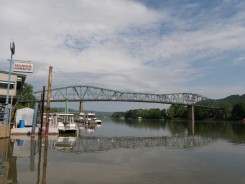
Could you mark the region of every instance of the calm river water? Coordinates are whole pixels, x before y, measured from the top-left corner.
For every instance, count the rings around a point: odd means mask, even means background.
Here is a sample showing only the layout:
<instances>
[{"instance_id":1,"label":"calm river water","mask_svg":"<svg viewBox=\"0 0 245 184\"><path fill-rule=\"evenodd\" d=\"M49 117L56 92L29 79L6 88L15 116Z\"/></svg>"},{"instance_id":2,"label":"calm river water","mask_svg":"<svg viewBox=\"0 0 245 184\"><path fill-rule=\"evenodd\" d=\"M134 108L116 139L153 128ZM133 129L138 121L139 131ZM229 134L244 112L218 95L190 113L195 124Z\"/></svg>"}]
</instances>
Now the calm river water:
<instances>
[{"instance_id":1,"label":"calm river water","mask_svg":"<svg viewBox=\"0 0 245 184\"><path fill-rule=\"evenodd\" d=\"M85 127L80 131L79 135L67 135L51 136L40 138L36 137L33 139L27 136L11 136L11 139L0 139L0 183L8 183L31 184L35 183L62 184L94 184L98 183L103 184L163 184L222 184L226 183L233 184L245 184L245 124L242 122L237 123L227 122L196 122L193 130L192 124L185 121L128 121L122 120L102 119L102 126L90 127Z\"/></svg>"}]
</instances>

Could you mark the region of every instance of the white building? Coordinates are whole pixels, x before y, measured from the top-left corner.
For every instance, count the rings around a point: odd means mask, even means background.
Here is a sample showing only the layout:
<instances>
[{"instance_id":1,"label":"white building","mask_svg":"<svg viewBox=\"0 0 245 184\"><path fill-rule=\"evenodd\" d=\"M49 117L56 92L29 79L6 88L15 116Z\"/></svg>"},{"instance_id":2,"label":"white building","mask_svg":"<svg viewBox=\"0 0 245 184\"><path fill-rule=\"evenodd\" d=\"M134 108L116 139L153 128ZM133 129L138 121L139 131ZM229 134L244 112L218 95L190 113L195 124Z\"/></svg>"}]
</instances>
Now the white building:
<instances>
[{"instance_id":1,"label":"white building","mask_svg":"<svg viewBox=\"0 0 245 184\"><path fill-rule=\"evenodd\" d=\"M17 73L11 73L10 81L9 96L9 104L13 105L16 103L18 95L19 95L25 81L26 77L26 75ZM5 105L7 93L8 80L8 76L9 72L4 71L0 71L0 122L4 120L3 119Z\"/></svg>"}]
</instances>

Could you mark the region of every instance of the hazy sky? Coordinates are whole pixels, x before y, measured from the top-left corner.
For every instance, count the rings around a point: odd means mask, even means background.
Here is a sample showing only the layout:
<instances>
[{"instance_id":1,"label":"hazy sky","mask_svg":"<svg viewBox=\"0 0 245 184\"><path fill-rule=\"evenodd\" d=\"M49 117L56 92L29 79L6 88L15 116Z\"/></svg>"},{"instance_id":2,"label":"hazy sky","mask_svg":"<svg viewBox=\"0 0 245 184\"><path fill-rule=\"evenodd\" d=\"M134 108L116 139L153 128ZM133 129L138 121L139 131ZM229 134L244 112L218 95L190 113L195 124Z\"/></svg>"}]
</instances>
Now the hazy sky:
<instances>
[{"instance_id":1,"label":"hazy sky","mask_svg":"<svg viewBox=\"0 0 245 184\"><path fill-rule=\"evenodd\" d=\"M232 94L245 94L245 88L245 10L245 1L241 0L146 0L41 0L37 1L29 0L0 0L0 70L8 70L9 64L6 60L10 58L9 42L14 39L16 47L16 53L13 59L32 61L34 68L34 74L28 74L26 82L33 85L35 91L41 90L43 85L47 85L48 73L49 66L53 66L53 75L52 88L76 85L87 85L129 92L164 93L188 92L197 93L210 98L223 98ZM87 106L101 111L108 104L107 111L126 108L126 103L121 105L106 103L100 103L97 107L95 102Z\"/></svg>"}]
</instances>

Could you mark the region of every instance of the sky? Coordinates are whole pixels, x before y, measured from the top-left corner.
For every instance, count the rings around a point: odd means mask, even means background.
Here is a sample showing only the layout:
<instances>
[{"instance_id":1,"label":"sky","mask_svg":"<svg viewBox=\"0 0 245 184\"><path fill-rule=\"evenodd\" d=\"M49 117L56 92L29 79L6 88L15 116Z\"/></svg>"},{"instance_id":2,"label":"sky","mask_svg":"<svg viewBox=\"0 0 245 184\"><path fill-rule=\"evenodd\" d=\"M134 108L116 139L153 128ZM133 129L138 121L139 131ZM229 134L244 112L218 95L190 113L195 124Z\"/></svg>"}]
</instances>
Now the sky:
<instances>
[{"instance_id":1,"label":"sky","mask_svg":"<svg viewBox=\"0 0 245 184\"><path fill-rule=\"evenodd\" d=\"M34 64L34 74L27 74L26 82L32 85L35 91L41 90L43 85L47 85L49 65L53 67L53 73L52 88L56 88L77 85L87 85L128 92L152 93L159 94L188 92L200 94L209 98L219 99L231 95L245 93L245 11L245 1L241 0L129 0L41 0L35 1L31 0L0 0L0 70L8 70L10 54L9 43L13 40L17 49L13 60L30 61ZM160 106L155 104L105 103L93 103L85 103L85 109L112 111L110 110L123 110L142 107L150 108Z\"/></svg>"}]
</instances>

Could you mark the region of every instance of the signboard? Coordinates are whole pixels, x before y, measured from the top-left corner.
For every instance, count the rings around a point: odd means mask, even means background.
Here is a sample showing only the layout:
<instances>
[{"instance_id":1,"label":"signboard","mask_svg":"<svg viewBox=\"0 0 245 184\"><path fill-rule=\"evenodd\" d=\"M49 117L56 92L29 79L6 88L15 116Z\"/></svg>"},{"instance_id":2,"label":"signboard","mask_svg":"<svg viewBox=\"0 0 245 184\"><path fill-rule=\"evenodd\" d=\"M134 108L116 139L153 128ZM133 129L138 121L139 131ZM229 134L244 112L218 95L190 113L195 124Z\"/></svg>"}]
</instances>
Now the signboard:
<instances>
[{"instance_id":1,"label":"signboard","mask_svg":"<svg viewBox=\"0 0 245 184\"><path fill-rule=\"evenodd\" d=\"M33 73L33 64L31 63L25 63L21 62L23 63L18 62L14 62L13 71L13 72L26 73Z\"/></svg>"}]
</instances>

